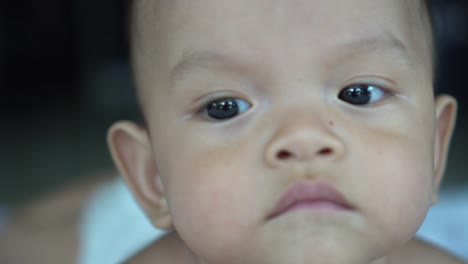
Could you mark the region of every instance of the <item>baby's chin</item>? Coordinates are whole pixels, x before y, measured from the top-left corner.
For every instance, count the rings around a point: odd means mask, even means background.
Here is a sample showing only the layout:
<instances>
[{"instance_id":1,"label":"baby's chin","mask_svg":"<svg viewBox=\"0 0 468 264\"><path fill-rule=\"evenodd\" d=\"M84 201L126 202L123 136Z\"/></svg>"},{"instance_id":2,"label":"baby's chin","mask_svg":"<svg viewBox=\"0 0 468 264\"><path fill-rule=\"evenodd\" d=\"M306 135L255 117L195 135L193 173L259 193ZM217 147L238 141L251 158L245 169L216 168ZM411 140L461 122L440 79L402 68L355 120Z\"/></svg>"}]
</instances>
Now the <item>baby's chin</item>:
<instances>
[{"instance_id":1,"label":"baby's chin","mask_svg":"<svg viewBox=\"0 0 468 264\"><path fill-rule=\"evenodd\" d=\"M377 235L367 229L363 230L353 225L338 226L338 220L328 222L311 226L310 220L307 226L299 224L292 215L289 219L284 217L278 221L259 229L248 233L239 233L229 241L224 240L228 234L199 237L195 240L190 240L189 246L200 259L206 259L208 263L219 263L228 264L232 263L253 264L282 264L286 263L299 264L305 263L334 264L369 264L385 255L391 246L388 240L382 239L377 241ZM297 218L302 214L297 214Z\"/></svg>"},{"instance_id":2,"label":"baby's chin","mask_svg":"<svg viewBox=\"0 0 468 264\"><path fill-rule=\"evenodd\" d=\"M323 245L312 245L307 244L303 245L291 245L279 250L269 250L256 252L255 255L251 255L239 263L260 264L282 264L286 263L297 264L308 264L312 263L325 264L358 264L371 263L373 258L370 256L358 255L360 251L353 250L350 248L327 248Z\"/></svg>"},{"instance_id":3,"label":"baby's chin","mask_svg":"<svg viewBox=\"0 0 468 264\"><path fill-rule=\"evenodd\" d=\"M358 246L337 243L336 241L320 241L316 239L313 239L309 241L305 241L301 244L292 244L284 245L283 248L275 250L258 257L263 260L260 262L265 264L270 263L280 264L281 263L295 263L300 264L304 263L339 264L368 263L372 257L363 255L363 249Z\"/></svg>"},{"instance_id":4,"label":"baby's chin","mask_svg":"<svg viewBox=\"0 0 468 264\"><path fill-rule=\"evenodd\" d=\"M253 239L238 247L234 245L228 250L221 250L216 252L204 249L204 251L212 256L201 256L200 259L206 259L207 263L242 264L307 264L313 263L322 264L361 264L372 263L381 256L369 255L377 253L364 241L357 239L352 243L348 241L338 241L334 238L317 236L319 237L298 239L294 240L285 239L281 241L256 241ZM222 254L227 252L227 255Z\"/></svg>"}]
</instances>

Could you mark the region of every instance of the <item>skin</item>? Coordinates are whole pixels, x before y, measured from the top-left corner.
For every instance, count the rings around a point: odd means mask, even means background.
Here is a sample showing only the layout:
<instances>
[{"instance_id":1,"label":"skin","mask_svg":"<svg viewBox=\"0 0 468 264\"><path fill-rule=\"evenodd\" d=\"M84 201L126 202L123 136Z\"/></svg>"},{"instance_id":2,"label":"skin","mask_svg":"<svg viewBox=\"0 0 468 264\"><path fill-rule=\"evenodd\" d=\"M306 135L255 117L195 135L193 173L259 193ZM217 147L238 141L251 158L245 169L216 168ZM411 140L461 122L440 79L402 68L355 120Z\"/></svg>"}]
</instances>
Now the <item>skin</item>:
<instances>
[{"instance_id":1,"label":"skin","mask_svg":"<svg viewBox=\"0 0 468 264\"><path fill-rule=\"evenodd\" d=\"M409 259L415 242L410 242L432 204L436 201L456 112L456 101L450 96L433 97L431 47L428 40L429 26L418 1L359 0L313 1L246 0L230 1L208 0L147 1L141 0L135 9L134 40L134 66L141 101L147 122L146 129L128 121L116 123L109 132L109 142L114 159L142 207L156 227L177 230L159 248L169 247L153 257L158 260L179 256L180 263L400 263L402 259ZM295 182L327 182L340 191L355 208L351 211L298 210L272 219L268 218L282 194ZM251 106L231 119L220 121L211 119L203 109L212 101L223 97L237 98ZM375 85L385 96L376 95L372 103L365 105L353 105L337 97L346 87L355 84Z\"/></svg>"}]
</instances>

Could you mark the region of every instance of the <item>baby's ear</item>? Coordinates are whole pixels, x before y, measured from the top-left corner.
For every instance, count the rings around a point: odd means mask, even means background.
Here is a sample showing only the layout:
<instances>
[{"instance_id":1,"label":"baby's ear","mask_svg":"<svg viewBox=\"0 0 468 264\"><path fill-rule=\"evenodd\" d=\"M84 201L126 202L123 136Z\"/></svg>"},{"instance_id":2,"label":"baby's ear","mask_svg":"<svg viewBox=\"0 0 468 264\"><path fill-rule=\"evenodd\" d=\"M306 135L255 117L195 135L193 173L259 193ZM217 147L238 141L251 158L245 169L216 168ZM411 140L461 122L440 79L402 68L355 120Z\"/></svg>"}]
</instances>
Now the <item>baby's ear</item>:
<instances>
[{"instance_id":1,"label":"baby's ear","mask_svg":"<svg viewBox=\"0 0 468 264\"><path fill-rule=\"evenodd\" d=\"M172 220L170 215L166 198L157 165L152 152L149 137L146 130L129 121L122 121L114 124L110 129L108 133L108 144L114 161L138 202L155 226L162 229L172 229Z\"/></svg>"},{"instance_id":2,"label":"baby's ear","mask_svg":"<svg viewBox=\"0 0 468 264\"><path fill-rule=\"evenodd\" d=\"M457 106L457 102L453 97L446 95L441 95L436 97L435 101L436 119L435 144L434 163L435 175L433 187L434 185L432 203L437 203L439 189L445 170L449 147L456 120Z\"/></svg>"}]
</instances>

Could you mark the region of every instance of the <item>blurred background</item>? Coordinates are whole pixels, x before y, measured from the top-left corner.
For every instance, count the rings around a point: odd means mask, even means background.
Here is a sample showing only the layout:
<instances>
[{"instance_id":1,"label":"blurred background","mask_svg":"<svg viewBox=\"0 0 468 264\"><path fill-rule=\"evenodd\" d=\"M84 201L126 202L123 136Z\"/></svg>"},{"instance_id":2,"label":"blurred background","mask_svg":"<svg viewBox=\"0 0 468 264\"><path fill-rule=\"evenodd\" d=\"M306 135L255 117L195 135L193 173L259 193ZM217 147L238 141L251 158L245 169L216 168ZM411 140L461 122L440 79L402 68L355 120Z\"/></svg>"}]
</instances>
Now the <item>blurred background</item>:
<instances>
[{"instance_id":1,"label":"blurred background","mask_svg":"<svg viewBox=\"0 0 468 264\"><path fill-rule=\"evenodd\" d=\"M126 9L124 1L106 0L94 1L90 0L70 1L55 0L37 1L0 1L0 85L1 89L0 134L0 204L12 207L26 203L37 197L78 180L92 176L98 171L113 168L106 146L105 138L106 130L114 119L134 117L135 105L130 87L131 83L124 30Z\"/></svg>"},{"instance_id":2,"label":"blurred background","mask_svg":"<svg viewBox=\"0 0 468 264\"><path fill-rule=\"evenodd\" d=\"M81 186L115 174L105 141L106 131L112 122L119 119L135 119L137 115L135 99L129 88L133 85L128 60L125 19L127 10L125 0L83 0L77 1L43 0L0 1L0 192L0 231L6 217L37 200L75 185ZM433 2L440 58L438 76L436 84L439 89L459 98L460 109L458 123L450 155L444 188L455 186L468 186L468 125L466 121L468 117L468 83L466 79L468 75L468 2L463 0L441 0Z\"/></svg>"}]
</instances>

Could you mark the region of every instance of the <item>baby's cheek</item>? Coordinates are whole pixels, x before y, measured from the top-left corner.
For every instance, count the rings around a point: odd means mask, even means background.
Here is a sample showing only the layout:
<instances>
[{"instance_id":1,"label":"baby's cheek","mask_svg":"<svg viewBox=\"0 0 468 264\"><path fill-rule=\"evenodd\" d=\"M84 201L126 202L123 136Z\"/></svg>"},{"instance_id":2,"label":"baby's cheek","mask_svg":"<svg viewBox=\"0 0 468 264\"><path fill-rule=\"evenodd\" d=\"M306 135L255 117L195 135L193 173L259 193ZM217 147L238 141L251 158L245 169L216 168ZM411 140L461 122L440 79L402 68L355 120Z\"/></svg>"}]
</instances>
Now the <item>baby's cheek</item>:
<instances>
[{"instance_id":1,"label":"baby's cheek","mask_svg":"<svg viewBox=\"0 0 468 264\"><path fill-rule=\"evenodd\" d=\"M379 186L375 190L375 195L381 195L380 199L369 200L376 213L375 216L379 227L385 236L397 243L402 243L411 238L422 223L430 205L431 197L433 172L429 155L423 151L418 151L417 148L408 147L410 144L406 146L395 146L387 152L387 159L394 162L387 163L376 172L376 175L380 175L379 182L375 182L374 186Z\"/></svg>"},{"instance_id":2,"label":"baby's cheek","mask_svg":"<svg viewBox=\"0 0 468 264\"><path fill-rule=\"evenodd\" d=\"M234 175L223 175L219 173L205 171L205 174L194 174L190 175L191 179L182 181L178 184L179 188L173 190L176 193L183 193L183 195L178 195L172 198L170 204L174 225L182 238L196 255L212 258L218 258L217 254L230 254L233 250L238 247L238 242L243 240L238 237L246 231L242 229L242 212L239 212L238 204L241 203L245 204L240 196L238 187L235 181L226 179ZM224 256L222 257L228 259L236 256Z\"/></svg>"}]
</instances>

